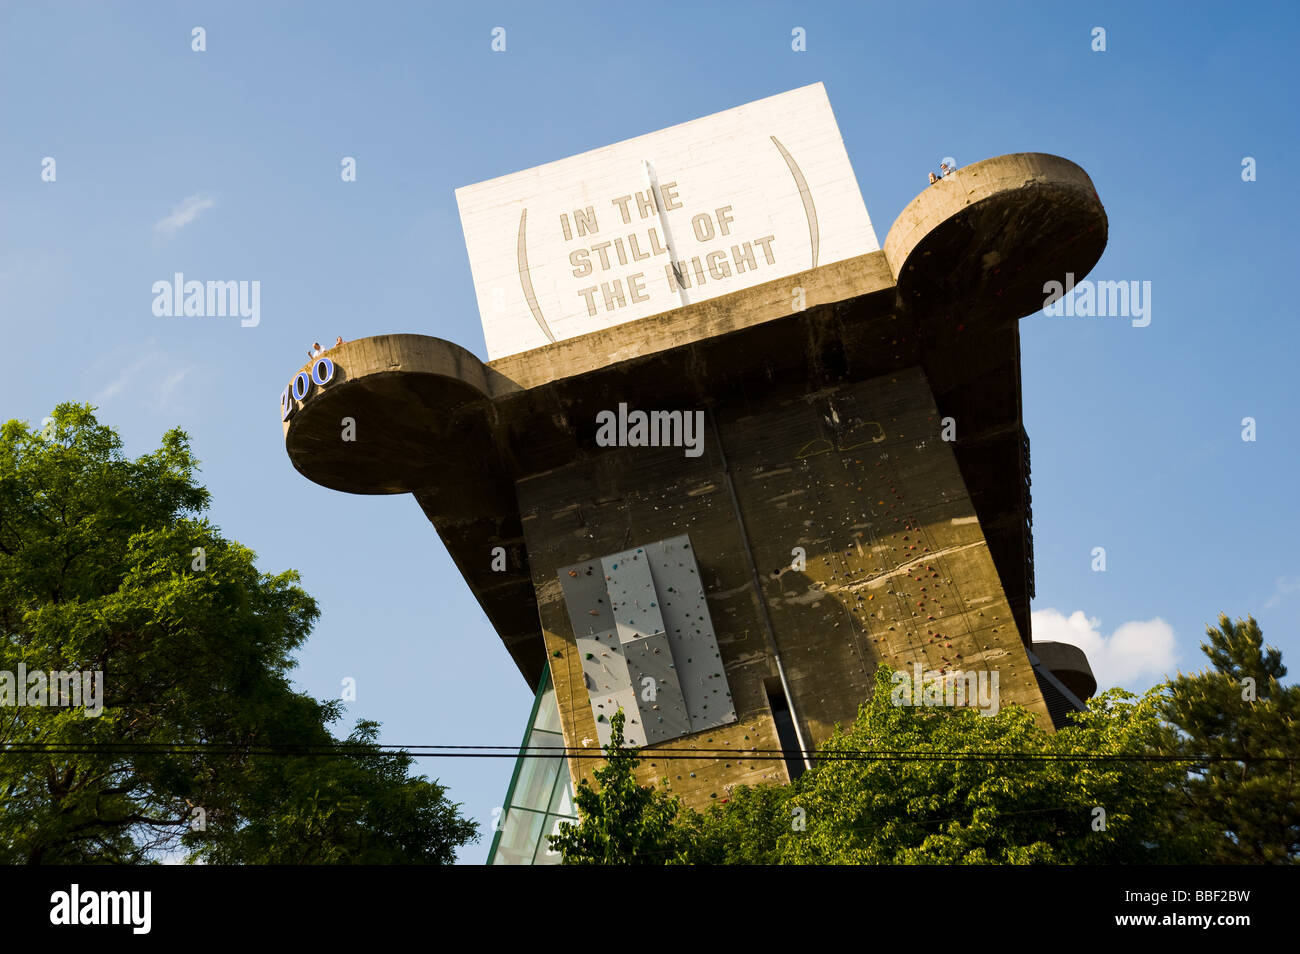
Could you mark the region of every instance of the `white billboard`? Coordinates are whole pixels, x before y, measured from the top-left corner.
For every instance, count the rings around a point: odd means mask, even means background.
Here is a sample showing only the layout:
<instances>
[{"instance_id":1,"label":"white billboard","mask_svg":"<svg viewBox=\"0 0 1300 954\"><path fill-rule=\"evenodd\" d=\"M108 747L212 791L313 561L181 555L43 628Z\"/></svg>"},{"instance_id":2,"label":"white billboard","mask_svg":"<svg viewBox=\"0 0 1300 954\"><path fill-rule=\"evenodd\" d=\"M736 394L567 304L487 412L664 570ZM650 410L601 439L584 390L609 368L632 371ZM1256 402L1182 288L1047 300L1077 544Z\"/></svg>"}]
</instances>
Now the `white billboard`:
<instances>
[{"instance_id":1,"label":"white billboard","mask_svg":"<svg viewBox=\"0 0 1300 954\"><path fill-rule=\"evenodd\" d=\"M822 83L818 83L579 155L455 190L490 360L719 296L880 249Z\"/></svg>"}]
</instances>

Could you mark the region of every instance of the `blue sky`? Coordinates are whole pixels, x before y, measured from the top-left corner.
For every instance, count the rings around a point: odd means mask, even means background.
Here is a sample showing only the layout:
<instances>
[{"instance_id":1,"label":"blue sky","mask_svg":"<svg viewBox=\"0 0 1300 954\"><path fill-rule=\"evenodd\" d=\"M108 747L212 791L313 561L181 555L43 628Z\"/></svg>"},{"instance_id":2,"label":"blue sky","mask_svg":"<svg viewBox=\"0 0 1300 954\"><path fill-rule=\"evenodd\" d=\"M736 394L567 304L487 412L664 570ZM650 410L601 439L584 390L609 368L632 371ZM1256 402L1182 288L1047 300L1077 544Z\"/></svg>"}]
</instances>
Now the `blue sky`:
<instances>
[{"instance_id":1,"label":"blue sky","mask_svg":"<svg viewBox=\"0 0 1300 954\"><path fill-rule=\"evenodd\" d=\"M412 497L354 497L317 488L294 472L283 450L277 398L312 342L398 332L438 335L486 356L453 190L818 81L825 84L879 239L945 155L966 163L1021 150L1058 153L1090 173L1110 218L1110 243L1092 279L1151 281L1151 321L1030 317L1022 321L1024 417L1032 442L1037 638L1074 631L1107 681L1140 690L1175 668L1201 668L1198 641L1219 612L1255 616L1291 665L1300 665L1297 477L1296 178L1287 161L1297 150L1297 5L957 3L919 4L547 4L129 3L4 4L0 17L0 416L40 421L60 400L92 401L137 456L175 424L191 434L222 532L256 550L263 570L297 569L324 612L295 673L302 690L333 697L345 676L358 680L350 716L381 720L385 742L516 744L532 697ZM261 282L261 324L154 317L151 285L174 274ZM509 780L509 760L422 761L487 828ZM357 158L357 182L340 181L341 157ZM793 27L806 29L807 52L790 50ZM495 26L507 29L504 54L489 49ZM205 27L207 51L191 50L192 27ZM1256 159L1257 181L1242 182L1242 158ZM1242 441L1242 418L1256 418L1257 440ZM1106 548L1107 572L1090 569L1096 546ZM1093 52L1091 30L1106 29L1106 52ZM56 160L56 181L40 178L45 156ZM460 859L482 861L490 837Z\"/></svg>"}]
</instances>

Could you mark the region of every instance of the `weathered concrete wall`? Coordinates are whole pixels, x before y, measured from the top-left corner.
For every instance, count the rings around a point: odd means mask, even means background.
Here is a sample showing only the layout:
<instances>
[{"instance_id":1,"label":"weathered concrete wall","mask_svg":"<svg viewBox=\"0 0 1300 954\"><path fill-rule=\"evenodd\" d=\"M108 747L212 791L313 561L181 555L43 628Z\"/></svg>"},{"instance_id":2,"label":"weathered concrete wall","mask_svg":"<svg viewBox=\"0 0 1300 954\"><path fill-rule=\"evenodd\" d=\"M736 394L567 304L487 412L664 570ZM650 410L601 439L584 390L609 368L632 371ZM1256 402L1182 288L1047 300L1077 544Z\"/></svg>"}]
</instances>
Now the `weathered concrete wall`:
<instances>
[{"instance_id":1,"label":"weathered concrete wall","mask_svg":"<svg viewBox=\"0 0 1300 954\"><path fill-rule=\"evenodd\" d=\"M812 745L825 740L837 722L847 724L871 692L875 671L882 662L901 669L919 661L925 670L998 670L1004 701L1015 701L1036 712L1045 728L1051 725L972 503L949 444L940 438L940 420L927 380L919 368L884 377L836 386L808 395L772 398L769 402L720 414L722 435L755 558L763 568L764 594L791 685L793 706ZM806 551L806 570L791 569L793 547Z\"/></svg>"},{"instance_id":2,"label":"weathered concrete wall","mask_svg":"<svg viewBox=\"0 0 1300 954\"><path fill-rule=\"evenodd\" d=\"M836 723L848 725L872 690L875 671L882 662L907 670L917 661L927 670L998 671L1002 705L1015 701L1032 710L1046 728L1052 725L950 445L940 439L939 416L924 373L916 367L871 381L833 385L808 395L794 382L761 393L733 395L711 408L721 446L709 428L705 455L691 459L679 448L589 448L569 464L518 482L523 528L567 745L594 747L600 738L582 676L582 653L555 573L562 567L686 531L693 543L739 722L647 748L643 782L667 778L672 789L698 808L737 785L786 780L782 762L745 759L746 748L780 749L764 685L781 653L790 686L792 708L810 747L828 738ZM737 756L656 762L655 749L684 750L700 747L734 750ZM572 760L575 782L594 767L589 760ZM791 569L795 546L806 552L805 570Z\"/></svg>"},{"instance_id":3,"label":"weathered concrete wall","mask_svg":"<svg viewBox=\"0 0 1300 954\"><path fill-rule=\"evenodd\" d=\"M632 322L559 342L554 345L497 359L487 364L498 380L507 379L524 388L533 388L623 362L652 356L788 317L800 301L805 310L894 288L893 278L883 251L877 251L761 284L721 298L710 299Z\"/></svg>"},{"instance_id":4,"label":"weathered concrete wall","mask_svg":"<svg viewBox=\"0 0 1300 954\"><path fill-rule=\"evenodd\" d=\"M745 759L746 749L780 749L762 688L764 678L772 674L758 603L731 506L716 442L709 436L702 457L686 458L681 448L607 448L555 470L518 482L518 495L540 618L566 742L570 746L596 748L599 736L582 673L582 660L563 600L557 570L577 562L685 532L691 536L738 722L666 743L673 750L703 748L735 751L736 757L656 760L650 748L640 770L643 783L665 778L695 806L726 795L728 785L784 782L787 778L782 762ZM600 763L574 758L570 762L575 784Z\"/></svg>"}]
</instances>

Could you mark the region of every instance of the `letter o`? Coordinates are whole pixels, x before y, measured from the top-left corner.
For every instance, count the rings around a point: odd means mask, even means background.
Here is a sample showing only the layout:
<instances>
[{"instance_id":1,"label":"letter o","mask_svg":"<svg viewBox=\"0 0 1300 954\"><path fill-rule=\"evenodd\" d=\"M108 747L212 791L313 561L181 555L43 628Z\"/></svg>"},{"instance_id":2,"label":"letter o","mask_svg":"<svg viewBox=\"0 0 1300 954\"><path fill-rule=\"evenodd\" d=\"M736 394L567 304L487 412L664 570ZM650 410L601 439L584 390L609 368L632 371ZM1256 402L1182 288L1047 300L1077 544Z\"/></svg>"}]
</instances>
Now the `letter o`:
<instances>
[{"instance_id":1,"label":"letter o","mask_svg":"<svg viewBox=\"0 0 1300 954\"><path fill-rule=\"evenodd\" d=\"M321 357L315 363L312 368L311 375L312 380L318 385L325 385L332 379L335 368L331 360L325 357ZM323 365L327 369L323 375L320 372Z\"/></svg>"},{"instance_id":2,"label":"letter o","mask_svg":"<svg viewBox=\"0 0 1300 954\"><path fill-rule=\"evenodd\" d=\"M707 214L701 213L692 218L691 223L693 230L698 241L702 242L711 240L714 236L715 232L711 219Z\"/></svg>"},{"instance_id":3,"label":"letter o","mask_svg":"<svg viewBox=\"0 0 1300 954\"><path fill-rule=\"evenodd\" d=\"M296 400L301 401L304 399L310 388L311 380L307 372L299 372L293 381L292 388L293 395Z\"/></svg>"}]
</instances>

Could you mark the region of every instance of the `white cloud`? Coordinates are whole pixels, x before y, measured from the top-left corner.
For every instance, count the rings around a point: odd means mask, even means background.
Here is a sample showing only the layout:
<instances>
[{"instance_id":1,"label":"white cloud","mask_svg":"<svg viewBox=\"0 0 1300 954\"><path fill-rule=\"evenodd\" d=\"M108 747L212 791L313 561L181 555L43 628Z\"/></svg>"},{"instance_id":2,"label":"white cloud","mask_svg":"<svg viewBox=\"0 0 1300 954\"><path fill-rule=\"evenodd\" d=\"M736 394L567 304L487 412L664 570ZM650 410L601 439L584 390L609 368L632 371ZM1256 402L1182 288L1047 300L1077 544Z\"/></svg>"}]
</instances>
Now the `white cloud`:
<instances>
[{"instance_id":1,"label":"white cloud","mask_svg":"<svg viewBox=\"0 0 1300 954\"><path fill-rule=\"evenodd\" d=\"M1300 589L1300 578L1289 580L1282 578L1277 578L1274 593L1264 604L1264 609L1271 609L1295 592Z\"/></svg>"},{"instance_id":2,"label":"white cloud","mask_svg":"<svg viewBox=\"0 0 1300 954\"><path fill-rule=\"evenodd\" d=\"M94 398L92 402L97 406L121 393L124 389L153 359L152 354L147 353L132 364L121 369L109 384L104 387Z\"/></svg>"},{"instance_id":3,"label":"white cloud","mask_svg":"<svg viewBox=\"0 0 1300 954\"><path fill-rule=\"evenodd\" d=\"M1101 621L1078 610L1068 616L1050 608L1032 612L1031 621L1034 641L1054 641L1072 644L1085 651L1101 691L1117 685L1133 689L1143 689L1172 673L1177 656L1174 633L1171 626L1159 617L1146 621L1134 621L1123 623L1108 636L1101 633Z\"/></svg>"},{"instance_id":4,"label":"white cloud","mask_svg":"<svg viewBox=\"0 0 1300 954\"><path fill-rule=\"evenodd\" d=\"M200 214L215 205L215 199L201 194L195 194L184 199L170 214L154 224L155 233L170 236L186 225L198 218Z\"/></svg>"},{"instance_id":5,"label":"white cloud","mask_svg":"<svg viewBox=\"0 0 1300 954\"><path fill-rule=\"evenodd\" d=\"M110 380L92 398L91 403L102 407L118 396L131 397L158 413L171 409L180 395L180 385L193 369L192 365L182 363L159 347L153 338L127 349L123 347L102 355L89 372L90 380L102 379L106 374L111 374Z\"/></svg>"}]
</instances>

